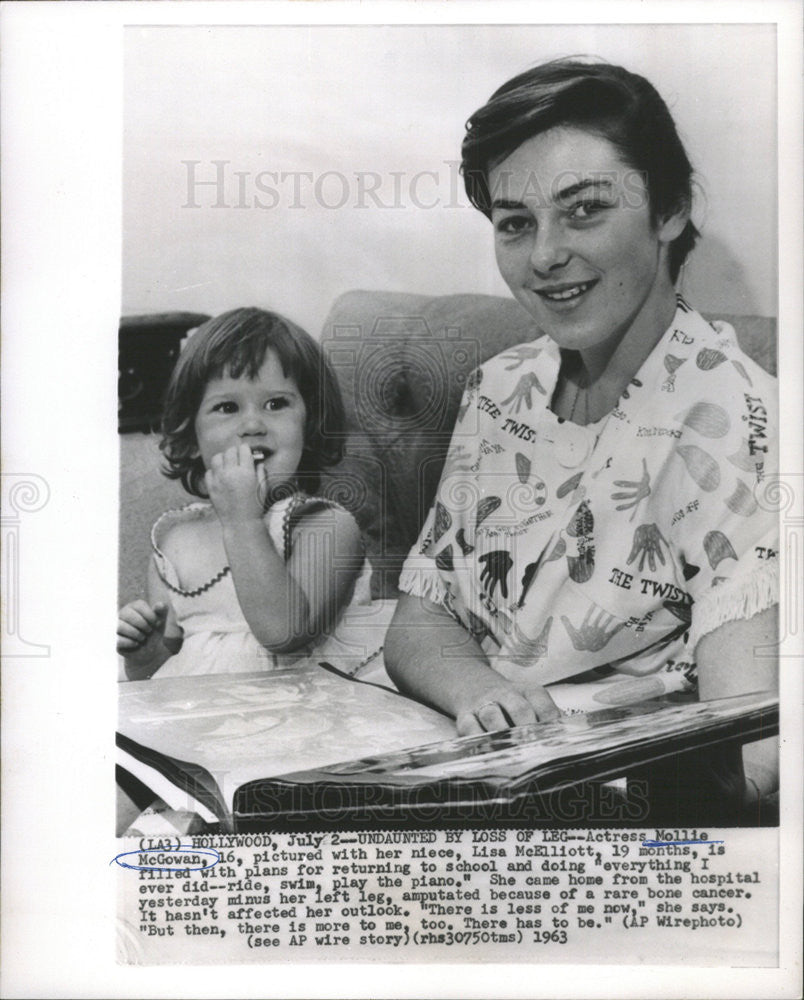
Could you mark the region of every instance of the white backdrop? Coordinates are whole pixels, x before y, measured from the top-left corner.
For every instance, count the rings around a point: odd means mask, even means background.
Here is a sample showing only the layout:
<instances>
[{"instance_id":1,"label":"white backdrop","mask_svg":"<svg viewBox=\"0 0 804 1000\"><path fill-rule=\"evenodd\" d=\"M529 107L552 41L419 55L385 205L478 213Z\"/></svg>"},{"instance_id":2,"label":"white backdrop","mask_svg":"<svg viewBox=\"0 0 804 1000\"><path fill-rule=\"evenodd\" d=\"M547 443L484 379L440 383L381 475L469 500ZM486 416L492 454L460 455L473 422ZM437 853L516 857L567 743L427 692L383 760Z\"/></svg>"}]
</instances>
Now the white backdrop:
<instances>
[{"instance_id":1,"label":"white backdrop","mask_svg":"<svg viewBox=\"0 0 804 1000\"><path fill-rule=\"evenodd\" d=\"M508 294L494 265L490 224L468 205L457 170L464 121L503 81L532 64L558 55L595 54L647 76L669 102L703 188L695 216L706 236L684 274L682 290L697 307L709 312L776 314L776 198L775 25L716 25L152 27L126 28L124 84L124 216L123 313L183 309L214 313L250 303L281 310L317 335L333 298L349 288L380 288L436 294L467 291Z\"/></svg>"}]
</instances>

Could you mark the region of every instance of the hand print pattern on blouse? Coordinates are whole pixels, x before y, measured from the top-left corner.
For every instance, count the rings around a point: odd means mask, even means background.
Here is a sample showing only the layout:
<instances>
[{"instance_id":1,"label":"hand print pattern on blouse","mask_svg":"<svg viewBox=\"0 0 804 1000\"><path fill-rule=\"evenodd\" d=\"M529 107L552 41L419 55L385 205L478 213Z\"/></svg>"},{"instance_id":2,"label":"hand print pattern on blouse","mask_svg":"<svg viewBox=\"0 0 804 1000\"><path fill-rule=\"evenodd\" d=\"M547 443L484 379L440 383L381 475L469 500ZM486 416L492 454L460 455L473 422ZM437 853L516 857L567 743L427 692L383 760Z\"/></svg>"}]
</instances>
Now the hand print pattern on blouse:
<instances>
[{"instance_id":1,"label":"hand print pattern on blouse","mask_svg":"<svg viewBox=\"0 0 804 1000\"><path fill-rule=\"evenodd\" d=\"M591 651L596 652L604 648L617 633L626 626L624 622L617 622L613 616L599 609L589 608L581 624L576 628L566 616L562 615L561 620L571 639L573 645L576 650Z\"/></svg>"},{"instance_id":2,"label":"hand print pattern on blouse","mask_svg":"<svg viewBox=\"0 0 804 1000\"><path fill-rule=\"evenodd\" d=\"M639 572L643 571L646 559L651 572L655 573L657 569L657 557L661 566L665 566L665 557L662 551L662 544L669 550L669 545L661 533L656 524L644 524L637 527L634 533L632 547L625 563L630 566L638 557L639 561L637 568Z\"/></svg>"},{"instance_id":3,"label":"hand print pattern on blouse","mask_svg":"<svg viewBox=\"0 0 804 1000\"><path fill-rule=\"evenodd\" d=\"M513 360L511 364L507 365L505 370L510 371L514 370L527 361L533 361L539 356L543 348L541 344L538 346L531 344L523 344L512 348L500 355L501 360Z\"/></svg>"},{"instance_id":4,"label":"hand print pattern on blouse","mask_svg":"<svg viewBox=\"0 0 804 1000\"><path fill-rule=\"evenodd\" d=\"M512 393L506 398L502 400L502 405L508 406L509 410L518 414L523 404L526 406L527 410L531 410L533 405L532 398L532 390L537 390L542 396L546 395L546 391L539 380L538 376L533 373L527 373L520 378Z\"/></svg>"},{"instance_id":5,"label":"hand print pattern on blouse","mask_svg":"<svg viewBox=\"0 0 804 1000\"><path fill-rule=\"evenodd\" d=\"M632 513L629 520L634 520L639 504L650 495L650 477L644 456L642 462L643 473L640 481L622 480L615 480L614 485L621 488L621 492L611 493L611 499L626 501L616 506L615 510L622 511L631 509Z\"/></svg>"},{"instance_id":6,"label":"hand print pattern on blouse","mask_svg":"<svg viewBox=\"0 0 804 1000\"><path fill-rule=\"evenodd\" d=\"M434 505L400 580L400 589L444 603L490 656L535 671L533 679L545 684L607 663L633 675L661 671L671 662L693 662L696 639L724 621L757 613L775 600L775 554L778 550L778 518L760 498L775 469L775 381L740 351L731 327L705 321L681 300L673 321L609 417L590 427L592 451L571 468L561 465L563 432L575 428L549 411L561 363L560 349L546 339L508 349L479 368L468 379L461 412L473 407L473 435L457 428Z\"/></svg>"},{"instance_id":7,"label":"hand print pattern on blouse","mask_svg":"<svg viewBox=\"0 0 804 1000\"><path fill-rule=\"evenodd\" d=\"M553 617L549 616L537 637L530 638L514 620L513 627L513 639L508 652L509 657L514 663L525 667L534 665L547 655L549 647L549 638Z\"/></svg>"},{"instance_id":8,"label":"hand print pattern on blouse","mask_svg":"<svg viewBox=\"0 0 804 1000\"><path fill-rule=\"evenodd\" d=\"M508 575L513 565L513 560L508 550L503 549L486 553L479 557L479 562L483 563L484 567L480 575L480 582L485 592L490 599L494 597L495 588L499 585L501 595L505 600L508 596L508 585L507 581Z\"/></svg>"}]
</instances>

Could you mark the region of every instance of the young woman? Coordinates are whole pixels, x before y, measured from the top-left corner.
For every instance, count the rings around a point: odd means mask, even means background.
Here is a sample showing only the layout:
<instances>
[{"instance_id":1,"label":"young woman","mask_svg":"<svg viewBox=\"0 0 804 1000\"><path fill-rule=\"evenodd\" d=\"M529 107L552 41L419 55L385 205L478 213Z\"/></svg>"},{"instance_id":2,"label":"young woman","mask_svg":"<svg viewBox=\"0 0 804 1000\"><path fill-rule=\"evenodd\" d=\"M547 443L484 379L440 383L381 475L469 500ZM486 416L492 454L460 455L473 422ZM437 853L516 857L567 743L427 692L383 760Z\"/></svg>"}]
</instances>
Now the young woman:
<instances>
[{"instance_id":1,"label":"young woman","mask_svg":"<svg viewBox=\"0 0 804 1000\"><path fill-rule=\"evenodd\" d=\"M558 713L547 684L602 667L655 679L655 694L697 688L701 700L775 688L778 519L761 505L762 483L773 475L777 395L775 381L741 352L730 326L707 322L676 294L675 282L698 234L690 219L692 168L664 101L648 81L619 67L598 62L559 60L531 69L502 86L468 122L462 165L469 200L491 220L499 269L517 300L528 310L545 336L493 358L470 377L436 501L401 578L402 597L386 645L386 664L398 685L452 713L462 734L553 718ZM744 807L776 786L776 746L759 743L745 750L746 777L720 776Z\"/></svg>"}]
</instances>

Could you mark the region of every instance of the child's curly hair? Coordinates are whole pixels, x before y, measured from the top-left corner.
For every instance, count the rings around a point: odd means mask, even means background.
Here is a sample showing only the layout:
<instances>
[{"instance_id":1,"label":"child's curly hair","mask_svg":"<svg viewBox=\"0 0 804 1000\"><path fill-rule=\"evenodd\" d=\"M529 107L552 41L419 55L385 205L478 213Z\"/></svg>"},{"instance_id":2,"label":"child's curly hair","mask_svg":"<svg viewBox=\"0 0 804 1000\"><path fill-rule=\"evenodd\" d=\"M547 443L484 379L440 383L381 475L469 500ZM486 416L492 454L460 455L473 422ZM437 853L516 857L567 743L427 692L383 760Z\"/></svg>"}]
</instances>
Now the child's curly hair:
<instances>
[{"instance_id":1,"label":"child's curly hair","mask_svg":"<svg viewBox=\"0 0 804 1000\"><path fill-rule=\"evenodd\" d=\"M338 382L320 347L306 331L278 314L256 308L238 308L207 321L188 340L173 371L165 396L160 447L168 465L161 470L168 478L178 479L190 494L206 498L204 479L206 470L198 453L194 424L208 382L225 374L232 378L256 378L269 349L277 355L285 377L295 380L306 407L305 443L297 476L298 481L309 493L319 490L322 469L338 463L344 453L345 412Z\"/></svg>"}]
</instances>

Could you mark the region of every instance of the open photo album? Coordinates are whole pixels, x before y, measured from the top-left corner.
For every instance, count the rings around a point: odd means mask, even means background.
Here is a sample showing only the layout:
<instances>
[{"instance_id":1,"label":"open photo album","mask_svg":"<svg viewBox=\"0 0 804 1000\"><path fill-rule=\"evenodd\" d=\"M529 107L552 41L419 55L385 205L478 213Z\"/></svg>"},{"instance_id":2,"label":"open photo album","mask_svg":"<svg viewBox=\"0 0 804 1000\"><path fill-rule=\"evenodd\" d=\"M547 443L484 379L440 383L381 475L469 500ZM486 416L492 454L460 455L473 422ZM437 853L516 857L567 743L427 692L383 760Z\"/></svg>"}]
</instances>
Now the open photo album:
<instances>
[{"instance_id":1,"label":"open photo album","mask_svg":"<svg viewBox=\"0 0 804 1000\"><path fill-rule=\"evenodd\" d=\"M720 744L749 742L778 733L778 700L763 694L701 702L675 703L658 699L564 715L556 722L523 726L477 736L456 737L454 721L383 686L354 681L311 661L298 669L257 675L156 679L128 684L121 691L117 763L177 809L191 809L223 831L262 827L294 829L308 823L347 827L372 822L539 821L537 798L585 782L608 782L663 758Z\"/></svg>"}]
</instances>

